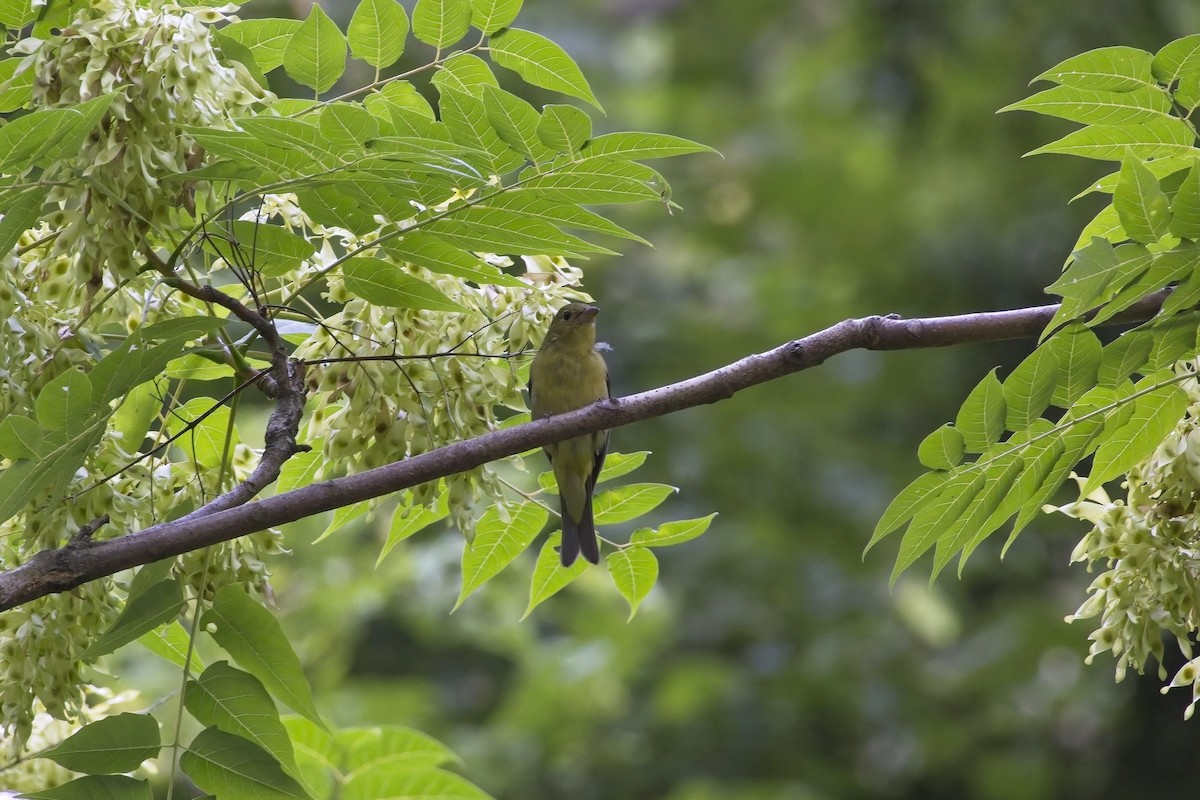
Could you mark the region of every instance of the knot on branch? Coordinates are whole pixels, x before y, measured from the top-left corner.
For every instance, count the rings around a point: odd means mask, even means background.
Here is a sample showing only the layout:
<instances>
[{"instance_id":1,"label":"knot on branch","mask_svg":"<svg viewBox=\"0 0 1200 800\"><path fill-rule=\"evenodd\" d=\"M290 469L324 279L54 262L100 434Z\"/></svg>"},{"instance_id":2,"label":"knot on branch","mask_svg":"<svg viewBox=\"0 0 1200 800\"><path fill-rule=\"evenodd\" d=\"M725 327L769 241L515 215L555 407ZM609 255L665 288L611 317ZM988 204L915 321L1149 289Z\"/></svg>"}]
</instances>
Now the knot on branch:
<instances>
[{"instance_id":1,"label":"knot on branch","mask_svg":"<svg viewBox=\"0 0 1200 800\"><path fill-rule=\"evenodd\" d=\"M864 348L873 350L897 349L912 345L920 340L922 326L920 320L904 320L900 314L894 312L884 315L874 315L858 320Z\"/></svg>"}]
</instances>

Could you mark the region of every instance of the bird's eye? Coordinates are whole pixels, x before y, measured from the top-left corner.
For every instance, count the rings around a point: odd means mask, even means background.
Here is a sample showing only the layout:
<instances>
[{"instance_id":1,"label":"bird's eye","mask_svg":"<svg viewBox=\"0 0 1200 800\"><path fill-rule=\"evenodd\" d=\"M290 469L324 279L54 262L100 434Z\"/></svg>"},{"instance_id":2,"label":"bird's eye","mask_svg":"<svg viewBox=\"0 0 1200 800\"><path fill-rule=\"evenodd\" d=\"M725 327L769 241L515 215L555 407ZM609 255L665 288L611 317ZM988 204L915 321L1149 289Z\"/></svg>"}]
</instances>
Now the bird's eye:
<instances>
[{"instance_id":1,"label":"bird's eye","mask_svg":"<svg viewBox=\"0 0 1200 800\"><path fill-rule=\"evenodd\" d=\"M564 310L561 314L561 319L565 321L569 320L573 314L568 310Z\"/></svg>"}]
</instances>

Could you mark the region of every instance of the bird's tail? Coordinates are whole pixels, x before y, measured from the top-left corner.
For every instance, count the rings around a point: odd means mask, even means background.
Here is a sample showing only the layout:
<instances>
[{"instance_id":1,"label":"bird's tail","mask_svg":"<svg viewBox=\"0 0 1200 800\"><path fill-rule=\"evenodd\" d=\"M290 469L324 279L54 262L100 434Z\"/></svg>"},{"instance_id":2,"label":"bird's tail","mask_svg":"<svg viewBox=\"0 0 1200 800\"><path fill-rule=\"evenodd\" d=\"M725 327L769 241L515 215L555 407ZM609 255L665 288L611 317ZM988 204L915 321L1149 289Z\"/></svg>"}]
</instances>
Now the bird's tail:
<instances>
[{"instance_id":1,"label":"bird's tail","mask_svg":"<svg viewBox=\"0 0 1200 800\"><path fill-rule=\"evenodd\" d=\"M560 508L562 515L562 542L560 548L561 564L565 567L571 566L581 552L586 560L594 564L599 563L599 553L598 540L595 532L590 492L582 511L581 518L577 523L571 516L567 509L565 499L561 503Z\"/></svg>"}]
</instances>

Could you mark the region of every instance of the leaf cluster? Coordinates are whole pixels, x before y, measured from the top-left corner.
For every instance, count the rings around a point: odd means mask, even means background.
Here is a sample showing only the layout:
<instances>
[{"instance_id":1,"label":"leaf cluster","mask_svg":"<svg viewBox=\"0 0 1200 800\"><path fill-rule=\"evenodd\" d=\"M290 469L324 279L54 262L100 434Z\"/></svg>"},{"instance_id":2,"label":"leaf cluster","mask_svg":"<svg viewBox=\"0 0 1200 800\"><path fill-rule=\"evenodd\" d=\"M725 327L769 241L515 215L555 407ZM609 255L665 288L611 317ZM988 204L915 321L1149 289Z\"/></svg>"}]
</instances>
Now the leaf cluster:
<instances>
[{"instance_id":1,"label":"leaf cluster","mask_svg":"<svg viewBox=\"0 0 1200 800\"><path fill-rule=\"evenodd\" d=\"M1037 349L1001 380L994 369L972 390L953 421L930 434L919 447L920 462L929 469L893 499L877 526L869 545L904 527L892 581L929 549L934 549L934 577L957 555L960 567L986 538L1013 520L1005 550L1083 461L1093 459L1082 494L1119 477L1151 454L1183 416L1188 400L1180 385L1192 372L1175 370L1177 363L1200 353L1200 317L1200 151L1191 115L1200 102L1200 34L1171 42L1155 54L1129 47L1104 47L1068 59L1037 77L1057 85L1002 109L1031 111L1082 123L1084 127L1029 154L1059 153L1119 162L1119 169L1085 191L1111 193L1111 201L1084 229L1061 275L1046 291L1061 297L1061 306L1047 326ZM1093 330L1144 298L1168 287L1174 288L1155 317L1104 344Z\"/></svg>"}]
</instances>

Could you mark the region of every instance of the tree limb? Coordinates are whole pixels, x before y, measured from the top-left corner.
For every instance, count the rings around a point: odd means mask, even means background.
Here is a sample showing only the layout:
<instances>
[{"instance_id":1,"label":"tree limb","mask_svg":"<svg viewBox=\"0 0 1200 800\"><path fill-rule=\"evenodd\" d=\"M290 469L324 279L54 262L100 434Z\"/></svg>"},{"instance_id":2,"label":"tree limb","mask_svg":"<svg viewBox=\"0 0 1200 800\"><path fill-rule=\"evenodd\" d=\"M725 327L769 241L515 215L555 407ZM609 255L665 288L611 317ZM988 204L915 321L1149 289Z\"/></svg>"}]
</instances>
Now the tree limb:
<instances>
[{"instance_id":1,"label":"tree limb","mask_svg":"<svg viewBox=\"0 0 1200 800\"><path fill-rule=\"evenodd\" d=\"M921 319L876 316L846 320L821 331L686 380L622 398L609 399L578 410L493 432L347 477L321 482L265 499L203 516L164 523L108 541L74 543L35 554L25 565L0 573L0 611L118 572L421 484L557 441L727 399L738 391L819 365L832 356L854 349L883 350L916 349L1032 337L1040 334L1059 308L1058 304L1020 309ZM1126 324L1151 319L1169 292L1161 291L1145 298L1104 324Z\"/></svg>"}]
</instances>

